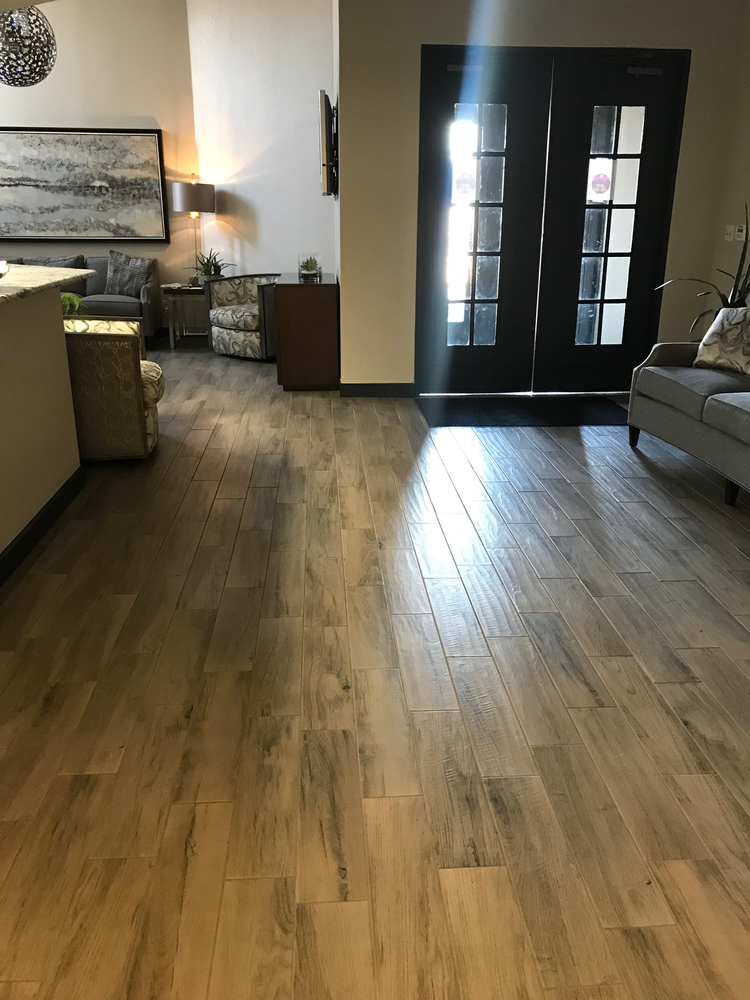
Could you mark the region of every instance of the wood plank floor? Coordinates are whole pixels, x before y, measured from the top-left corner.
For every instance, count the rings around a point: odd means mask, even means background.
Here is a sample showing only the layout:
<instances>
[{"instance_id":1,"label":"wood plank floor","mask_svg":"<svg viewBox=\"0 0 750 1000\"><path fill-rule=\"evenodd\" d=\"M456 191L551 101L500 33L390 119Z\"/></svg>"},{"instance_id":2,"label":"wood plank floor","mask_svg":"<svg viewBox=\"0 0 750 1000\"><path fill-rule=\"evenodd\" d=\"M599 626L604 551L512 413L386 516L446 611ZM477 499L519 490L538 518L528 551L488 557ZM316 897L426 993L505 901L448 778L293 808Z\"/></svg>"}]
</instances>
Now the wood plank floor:
<instances>
[{"instance_id":1,"label":"wood plank floor","mask_svg":"<svg viewBox=\"0 0 750 1000\"><path fill-rule=\"evenodd\" d=\"M645 434L632 452L624 428L427 428L413 401L281 392L274 367L190 349L153 354L166 373L159 448L146 462L91 465L85 490L0 592L0 999L87 1000L746 1000L750 995L750 508L723 506L723 482L698 462Z\"/></svg>"}]
</instances>

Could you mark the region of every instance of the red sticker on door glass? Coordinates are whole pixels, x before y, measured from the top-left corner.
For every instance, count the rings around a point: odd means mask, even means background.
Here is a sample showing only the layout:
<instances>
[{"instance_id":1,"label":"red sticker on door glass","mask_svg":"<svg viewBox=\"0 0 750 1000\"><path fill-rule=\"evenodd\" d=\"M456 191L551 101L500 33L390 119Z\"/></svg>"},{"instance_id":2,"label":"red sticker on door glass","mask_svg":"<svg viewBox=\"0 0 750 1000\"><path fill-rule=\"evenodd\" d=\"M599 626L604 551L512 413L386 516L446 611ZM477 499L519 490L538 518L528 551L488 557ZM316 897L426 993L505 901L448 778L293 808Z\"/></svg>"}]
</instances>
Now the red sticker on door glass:
<instances>
[{"instance_id":1,"label":"red sticker on door glass","mask_svg":"<svg viewBox=\"0 0 750 1000\"><path fill-rule=\"evenodd\" d=\"M611 185L611 179L606 173L599 173L594 176L591 183L592 190L597 194L601 195L607 192Z\"/></svg>"},{"instance_id":2,"label":"red sticker on door glass","mask_svg":"<svg viewBox=\"0 0 750 1000\"><path fill-rule=\"evenodd\" d=\"M474 191L476 184L475 177L469 173L463 173L456 178L455 186L457 191L462 194L469 194Z\"/></svg>"}]
</instances>

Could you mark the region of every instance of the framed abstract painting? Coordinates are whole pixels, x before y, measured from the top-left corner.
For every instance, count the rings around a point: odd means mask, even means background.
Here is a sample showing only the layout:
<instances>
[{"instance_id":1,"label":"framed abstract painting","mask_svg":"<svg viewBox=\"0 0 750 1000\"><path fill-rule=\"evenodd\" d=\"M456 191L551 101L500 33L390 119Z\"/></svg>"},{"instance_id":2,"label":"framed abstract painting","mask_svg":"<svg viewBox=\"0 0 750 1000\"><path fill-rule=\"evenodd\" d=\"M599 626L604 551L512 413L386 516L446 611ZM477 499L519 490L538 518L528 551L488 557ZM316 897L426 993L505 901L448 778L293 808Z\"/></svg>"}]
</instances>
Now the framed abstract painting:
<instances>
[{"instance_id":1,"label":"framed abstract painting","mask_svg":"<svg viewBox=\"0 0 750 1000\"><path fill-rule=\"evenodd\" d=\"M0 241L132 241L169 242L169 232L161 130L18 128L0 128Z\"/></svg>"}]
</instances>

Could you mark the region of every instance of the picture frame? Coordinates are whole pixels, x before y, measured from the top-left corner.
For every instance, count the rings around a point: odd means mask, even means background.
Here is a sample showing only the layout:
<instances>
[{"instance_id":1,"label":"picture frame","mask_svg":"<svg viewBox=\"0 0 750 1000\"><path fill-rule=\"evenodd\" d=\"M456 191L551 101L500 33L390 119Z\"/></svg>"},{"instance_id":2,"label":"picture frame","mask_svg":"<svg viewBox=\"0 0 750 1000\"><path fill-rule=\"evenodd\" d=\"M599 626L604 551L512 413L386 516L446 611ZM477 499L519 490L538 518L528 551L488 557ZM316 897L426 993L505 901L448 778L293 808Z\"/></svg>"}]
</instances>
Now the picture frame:
<instances>
[{"instance_id":1,"label":"picture frame","mask_svg":"<svg viewBox=\"0 0 750 1000\"><path fill-rule=\"evenodd\" d=\"M168 210L161 129L103 129L35 127L0 127L0 240L9 242L170 243Z\"/></svg>"}]
</instances>

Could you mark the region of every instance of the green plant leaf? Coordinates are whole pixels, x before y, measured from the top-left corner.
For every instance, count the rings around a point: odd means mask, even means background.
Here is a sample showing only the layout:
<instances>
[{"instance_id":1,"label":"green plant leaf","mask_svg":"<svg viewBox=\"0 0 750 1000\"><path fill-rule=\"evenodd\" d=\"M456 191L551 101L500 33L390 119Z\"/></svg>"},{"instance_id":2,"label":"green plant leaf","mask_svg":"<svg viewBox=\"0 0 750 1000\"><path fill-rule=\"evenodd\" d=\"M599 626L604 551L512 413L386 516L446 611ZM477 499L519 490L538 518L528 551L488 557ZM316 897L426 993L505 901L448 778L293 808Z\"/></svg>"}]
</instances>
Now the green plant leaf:
<instances>
[{"instance_id":1,"label":"green plant leaf","mask_svg":"<svg viewBox=\"0 0 750 1000\"><path fill-rule=\"evenodd\" d=\"M698 283L709 286L718 296L724 308L729 307L729 301L726 296L717 285L704 279L692 278L675 278L668 281L657 287L655 290L659 290L666 287L671 284L684 281Z\"/></svg>"},{"instance_id":2,"label":"green plant leaf","mask_svg":"<svg viewBox=\"0 0 750 1000\"><path fill-rule=\"evenodd\" d=\"M219 253L211 248L207 254L198 252L196 259L196 266L192 269L195 274L207 276L221 276L225 267L229 265L219 257Z\"/></svg>"},{"instance_id":3,"label":"green plant leaf","mask_svg":"<svg viewBox=\"0 0 750 1000\"><path fill-rule=\"evenodd\" d=\"M745 228L745 235L744 239L736 276L730 295L730 300L734 301L738 295L743 283L743 279L748 249L748 206L746 201L745 206L745 217L746 221Z\"/></svg>"},{"instance_id":4,"label":"green plant leaf","mask_svg":"<svg viewBox=\"0 0 750 1000\"><path fill-rule=\"evenodd\" d=\"M710 286L717 294L726 298L721 291L718 286L711 282L704 279L694 278L678 278L670 279L661 285L657 286L656 291L678 282L694 282Z\"/></svg>"},{"instance_id":5,"label":"green plant leaf","mask_svg":"<svg viewBox=\"0 0 750 1000\"><path fill-rule=\"evenodd\" d=\"M63 292L61 295L61 303L64 316L73 316L86 315L87 311L85 305L80 296L70 292Z\"/></svg>"},{"instance_id":6,"label":"green plant leaf","mask_svg":"<svg viewBox=\"0 0 750 1000\"><path fill-rule=\"evenodd\" d=\"M709 309L705 310L696 316L691 325L689 333L692 334L692 333L702 318L708 315L714 314L714 318L718 310Z\"/></svg>"}]
</instances>

